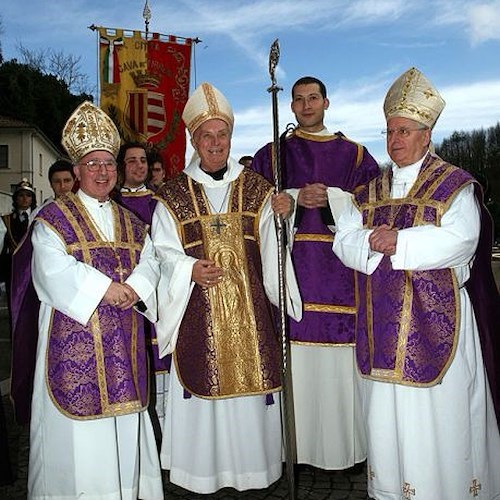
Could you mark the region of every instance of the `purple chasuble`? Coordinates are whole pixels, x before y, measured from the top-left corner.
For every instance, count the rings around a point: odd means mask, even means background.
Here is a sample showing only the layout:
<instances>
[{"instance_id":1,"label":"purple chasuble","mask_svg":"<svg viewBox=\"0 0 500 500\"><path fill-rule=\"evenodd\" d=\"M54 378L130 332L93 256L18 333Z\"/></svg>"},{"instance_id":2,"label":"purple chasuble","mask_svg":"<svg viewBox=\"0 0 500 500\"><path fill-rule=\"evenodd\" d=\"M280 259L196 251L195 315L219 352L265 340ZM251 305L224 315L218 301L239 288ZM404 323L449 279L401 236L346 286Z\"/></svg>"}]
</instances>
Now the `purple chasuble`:
<instances>
[{"instance_id":1,"label":"purple chasuble","mask_svg":"<svg viewBox=\"0 0 500 500\"><path fill-rule=\"evenodd\" d=\"M227 295L217 296L216 290L201 287L195 284L183 319L181 323L176 347L173 356L181 383L186 390L200 397L211 399L275 392L280 389L280 347L270 304L265 294L260 256L258 232L260 213L273 187L263 178L251 170L245 168L240 176L228 186L230 193L228 212L221 214L210 214L209 206L202 186L183 173L173 179L168 180L157 192L158 200L166 206L176 221L186 254L199 259L207 259L207 249L211 244L210 239L217 240L222 232L230 230L230 223L240 228L239 234L234 235L240 246L243 262L241 267L224 266L225 273L244 274L244 281L248 287L245 293L254 316L248 318L248 324L254 324L255 328L246 329L246 322L239 319L249 312L248 308L238 308L238 304L245 302L231 301L239 295L232 288ZM222 300L226 306L215 308L213 300ZM237 316L237 330L230 329L232 319ZM236 373L232 380L223 380L226 373ZM229 326L226 331L217 331L217 324ZM222 318L217 316L221 312L227 316Z\"/></svg>"},{"instance_id":2,"label":"purple chasuble","mask_svg":"<svg viewBox=\"0 0 500 500\"><path fill-rule=\"evenodd\" d=\"M144 333L142 316L132 309L125 311L111 305L100 303L87 324L82 325L57 310L53 310L47 353L47 375L48 389L55 406L68 417L78 419L90 419L134 413L146 409L148 402L148 380ZM50 226L64 241L69 253L79 261L84 262L116 281L125 281L139 261L148 228L135 216L115 203L111 204L113 209L115 240L111 242L104 241L85 208L78 197L71 194L50 204L39 212L37 220Z\"/></svg>"},{"instance_id":3,"label":"purple chasuble","mask_svg":"<svg viewBox=\"0 0 500 500\"><path fill-rule=\"evenodd\" d=\"M156 194L148 189L143 191L131 192L120 192L115 195L114 200L120 205L128 209L147 225L150 226L152 221L152 217L157 201L152 197ZM171 364L171 355L168 355L163 358L159 358L159 352L156 332L153 324L145 319L145 327L146 339L151 357L152 363L155 373L169 373Z\"/></svg>"},{"instance_id":4,"label":"purple chasuble","mask_svg":"<svg viewBox=\"0 0 500 500\"><path fill-rule=\"evenodd\" d=\"M360 298L360 308L358 317L356 350L358 366L364 377L406 385L429 386L439 383L452 361L458 340L460 309L458 285L452 269L443 269L420 271L393 270L389 257L384 257L379 266L371 276L359 274L358 291ZM424 161L416 181L405 199L391 199L392 171L387 170L355 194L355 202L362 213L364 228L372 228L385 223L399 229L429 224L439 225L442 215L448 208L457 192L467 185L475 181L470 174L445 162L436 156L428 155Z\"/></svg>"},{"instance_id":5,"label":"purple chasuble","mask_svg":"<svg viewBox=\"0 0 500 500\"><path fill-rule=\"evenodd\" d=\"M292 253L292 257L304 308L301 322L290 319L290 341L297 343L330 344L352 344L354 340L355 321L357 308L355 289L356 272L344 265L332 251L333 235L327 225L335 225L329 208L308 209L297 206L296 227ZM378 175L379 171L377 163L363 146L348 139L340 132L330 135L308 134L297 129L281 142L283 188L303 188L306 184L322 183L330 187L337 187L350 192ZM257 152L251 167L272 182L273 176L271 162L273 145L269 144Z\"/></svg>"}]
</instances>

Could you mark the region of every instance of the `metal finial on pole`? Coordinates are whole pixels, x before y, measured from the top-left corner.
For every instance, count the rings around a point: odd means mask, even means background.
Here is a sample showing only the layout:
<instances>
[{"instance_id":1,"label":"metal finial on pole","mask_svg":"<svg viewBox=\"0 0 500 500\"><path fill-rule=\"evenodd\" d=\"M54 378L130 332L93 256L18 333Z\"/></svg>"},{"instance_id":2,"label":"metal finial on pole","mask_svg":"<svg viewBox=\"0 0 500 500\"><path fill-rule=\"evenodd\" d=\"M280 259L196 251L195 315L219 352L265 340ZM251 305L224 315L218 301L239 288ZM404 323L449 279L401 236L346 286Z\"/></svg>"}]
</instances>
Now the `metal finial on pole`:
<instances>
[{"instance_id":1,"label":"metal finial on pole","mask_svg":"<svg viewBox=\"0 0 500 500\"><path fill-rule=\"evenodd\" d=\"M279 41L280 40L276 39L271 46L270 50L269 59L269 72L271 79L272 87L276 87L276 80L275 71L277 66L279 62L280 52ZM268 91L272 91L271 87ZM282 90L279 87L278 90Z\"/></svg>"},{"instance_id":2,"label":"metal finial on pole","mask_svg":"<svg viewBox=\"0 0 500 500\"><path fill-rule=\"evenodd\" d=\"M148 0L146 0L145 5L143 11L143 17L145 21L145 38L147 41L148 37L149 27L149 22L152 16L151 11L149 7Z\"/></svg>"},{"instance_id":3,"label":"metal finial on pole","mask_svg":"<svg viewBox=\"0 0 500 500\"><path fill-rule=\"evenodd\" d=\"M282 215L275 215L278 244L279 301L280 323L280 331L282 350L281 362L282 402L282 424L284 436L284 444L287 476L289 489L289 500L296 500L295 475L294 469L296 450L293 399L292 381L289 362L290 356L290 349L287 332L286 289L285 248L284 223ZM277 38L271 46L269 57L269 72L271 80L271 86L268 90L272 95L273 131L272 166L276 193L280 192L282 188L280 152L281 147L279 129L278 104L277 94L281 90L276 81L276 68L278 64L280 55L279 42Z\"/></svg>"}]
</instances>

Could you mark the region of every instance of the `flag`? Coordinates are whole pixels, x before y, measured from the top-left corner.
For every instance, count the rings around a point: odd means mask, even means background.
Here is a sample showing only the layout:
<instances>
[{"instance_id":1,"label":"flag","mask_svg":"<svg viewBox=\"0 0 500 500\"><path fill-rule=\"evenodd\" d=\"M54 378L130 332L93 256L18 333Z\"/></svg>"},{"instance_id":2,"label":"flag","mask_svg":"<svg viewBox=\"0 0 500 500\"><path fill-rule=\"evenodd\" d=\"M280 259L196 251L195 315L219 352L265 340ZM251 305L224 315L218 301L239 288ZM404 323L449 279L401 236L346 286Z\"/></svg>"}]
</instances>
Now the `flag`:
<instances>
[{"instance_id":1,"label":"flag","mask_svg":"<svg viewBox=\"0 0 500 500\"><path fill-rule=\"evenodd\" d=\"M137 31L128 32L120 29L99 28L100 83L101 81L100 106L114 120L124 141L137 141L146 143L148 148L155 148L163 157L168 176L172 176L184 168L186 141L185 128L181 118L182 112L189 95L190 67L192 40L153 33L151 39L145 40L141 32Z\"/></svg>"}]
</instances>

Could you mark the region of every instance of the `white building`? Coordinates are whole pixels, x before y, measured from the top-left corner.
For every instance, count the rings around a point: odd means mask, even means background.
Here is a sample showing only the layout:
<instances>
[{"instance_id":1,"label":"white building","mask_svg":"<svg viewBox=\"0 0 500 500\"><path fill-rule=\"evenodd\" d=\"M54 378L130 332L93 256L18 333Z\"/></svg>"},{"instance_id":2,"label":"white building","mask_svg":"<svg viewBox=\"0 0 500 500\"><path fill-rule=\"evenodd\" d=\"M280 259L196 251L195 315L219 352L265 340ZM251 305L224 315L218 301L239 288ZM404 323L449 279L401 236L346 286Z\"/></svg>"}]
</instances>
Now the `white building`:
<instances>
[{"instance_id":1,"label":"white building","mask_svg":"<svg viewBox=\"0 0 500 500\"><path fill-rule=\"evenodd\" d=\"M12 208L12 201L11 194L16 186L24 177L34 186L38 206L47 198L53 194L48 179L48 169L56 160L62 157L61 153L39 128L22 121L6 117L0 115L0 213L4 214L10 212Z\"/></svg>"}]
</instances>

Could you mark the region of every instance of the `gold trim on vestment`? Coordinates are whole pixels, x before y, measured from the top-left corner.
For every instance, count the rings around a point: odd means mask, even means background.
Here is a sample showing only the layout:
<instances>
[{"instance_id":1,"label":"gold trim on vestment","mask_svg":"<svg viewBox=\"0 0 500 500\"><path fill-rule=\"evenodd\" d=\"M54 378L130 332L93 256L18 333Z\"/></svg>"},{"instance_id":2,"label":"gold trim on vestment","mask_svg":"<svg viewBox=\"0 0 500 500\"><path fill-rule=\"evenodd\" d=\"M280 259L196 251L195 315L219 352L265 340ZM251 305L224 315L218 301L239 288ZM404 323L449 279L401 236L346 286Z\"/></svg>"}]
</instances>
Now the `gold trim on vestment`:
<instances>
[{"instance_id":1,"label":"gold trim on vestment","mask_svg":"<svg viewBox=\"0 0 500 500\"><path fill-rule=\"evenodd\" d=\"M304 139L315 142L327 142L339 139L341 137L336 134L330 134L324 135L314 134L308 133L304 131L299 127L297 127L288 138L295 136Z\"/></svg>"},{"instance_id":2,"label":"gold trim on vestment","mask_svg":"<svg viewBox=\"0 0 500 500\"><path fill-rule=\"evenodd\" d=\"M216 266L224 270L223 278L217 285L208 289L210 305L210 316L212 321L211 340L217 361L219 380L218 379L219 392L224 395L262 391L259 347L259 342L246 257L241 215L237 213L217 214L224 227L220 234L216 234L213 225L213 215L199 217L203 235L203 244L207 259L214 261Z\"/></svg>"},{"instance_id":3,"label":"gold trim on vestment","mask_svg":"<svg viewBox=\"0 0 500 500\"><path fill-rule=\"evenodd\" d=\"M335 313L348 314L356 314L356 307L352 306L347 306L333 305L313 303L304 303L304 311L309 312Z\"/></svg>"},{"instance_id":4,"label":"gold trim on vestment","mask_svg":"<svg viewBox=\"0 0 500 500\"><path fill-rule=\"evenodd\" d=\"M413 296L412 271L404 271L405 279L405 289L403 293L403 300L401 318L399 325L398 340L396 350L395 364L394 371L394 375L397 380L401 380L404 373L404 364L406 357L407 344L411 325L411 311L413 300Z\"/></svg>"},{"instance_id":5,"label":"gold trim on vestment","mask_svg":"<svg viewBox=\"0 0 500 500\"><path fill-rule=\"evenodd\" d=\"M400 352L400 344L402 345L404 340L404 348L406 351L407 337L401 341L401 333L398 337L398 347L396 363L396 370L377 368L371 368L370 374L360 374L364 378L374 380L385 381L402 385L416 387L431 387L440 383L454 359L458 344L461 318L460 305L460 291L455 273L450 269L452 279L455 298L455 310L456 318L452 349L447 361L440 372L439 376L429 382L421 383L402 379L404 367L399 359L400 355L404 359L406 352ZM403 305L403 317L405 314L405 309L409 306ZM371 356L371 366L373 367L373 356ZM406 291L405 293L405 305L406 303ZM371 340L371 336L368 338Z\"/></svg>"},{"instance_id":6,"label":"gold trim on vestment","mask_svg":"<svg viewBox=\"0 0 500 500\"><path fill-rule=\"evenodd\" d=\"M290 340L290 343L294 345L320 347L355 347L355 343L338 343L340 342L332 343L318 342L304 341Z\"/></svg>"},{"instance_id":7,"label":"gold trim on vestment","mask_svg":"<svg viewBox=\"0 0 500 500\"><path fill-rule=\"evenodd\" d=\"M121 197L126 198L138 198L155 194L149 189L144 189L146 190L132 191L120 191L120 193Z\"/></svg>"},{"instance_id":8,"label":"gold trim on vestment","mask_svg":"<svg viewBox=\"0 0 500 500\"><path fill-rule=\"evenodd\" d=\"M303 233L297 233L294 237L294 241L299 241L318 242L333 243L334 239L334 235L321 234Z\"/></svg>"}]
</instances>

